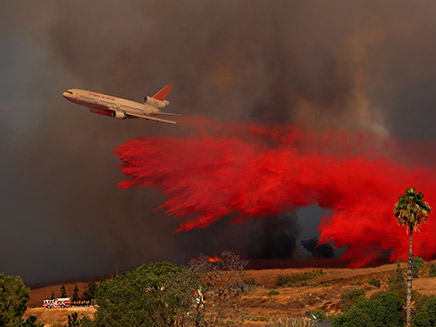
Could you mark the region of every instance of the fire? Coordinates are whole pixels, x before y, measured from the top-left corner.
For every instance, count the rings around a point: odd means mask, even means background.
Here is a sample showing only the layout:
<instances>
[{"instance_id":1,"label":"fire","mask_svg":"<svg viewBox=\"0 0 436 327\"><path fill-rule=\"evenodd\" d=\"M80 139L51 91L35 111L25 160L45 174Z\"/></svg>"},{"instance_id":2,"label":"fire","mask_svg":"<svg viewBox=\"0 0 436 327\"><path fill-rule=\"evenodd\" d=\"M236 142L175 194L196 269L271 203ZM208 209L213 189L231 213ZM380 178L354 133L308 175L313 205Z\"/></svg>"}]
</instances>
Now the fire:
<instances>
[{"instance_id":1,"label":"fire","mask_svg":"<svg viewBox=\"0 0 436 327\"><path fill-rule=\"evenodd\" d=\"M215 257L208 257L207 260L209 262L214 263L218 261L219 259L219 257L217 256L213 256Z\"/></svg>"},{"instance_id":2,"label":"fire","mask_svg":"<svg viewBox=\"0 0 436 327\"><path fill-rule=\"evenodd\" d=\"M169 199L159 208L178 218L193 217L181 223L179 231L200 227L207 227L223 217L234 214L233 222L242 223L246 217L269 217L301 207L317 204L321 207L330 209L331 214L324 217L318 229L321 242L333 242L336 247L349 246L343 257L354 266L361 266L379 258L384 250L391 250L391 261L407 254L407 236L393 217L392 208L398 197L408 186L413 185L422 190L430 204L436 197L436 164L420 164L418 158L408 151L411 147L400 147L398 142L388 139L379 139L376 135L346 131L305 132L297 127L238 126L233 125L224 127L203 126L199 134L184 138L166 137L135 138L117 147L114 151L122 161L122 172L129 177L118 185L123 189L139 186L151 186L160 189ZM436 224L428 224L415 239L414 248L416 255L429 259L436 255L436 244L433 240L436 230ZM412 169L409 165L410 161L414 164Z\"/></svg>"}]
</instances>

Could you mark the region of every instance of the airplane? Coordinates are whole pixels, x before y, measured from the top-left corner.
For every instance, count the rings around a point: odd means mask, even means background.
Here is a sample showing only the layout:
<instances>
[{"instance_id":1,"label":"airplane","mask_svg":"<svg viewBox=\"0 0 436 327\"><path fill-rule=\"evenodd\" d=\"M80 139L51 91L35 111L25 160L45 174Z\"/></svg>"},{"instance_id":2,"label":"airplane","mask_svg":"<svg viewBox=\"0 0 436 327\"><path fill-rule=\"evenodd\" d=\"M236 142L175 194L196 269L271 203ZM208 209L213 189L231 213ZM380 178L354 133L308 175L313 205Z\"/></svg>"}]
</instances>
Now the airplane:
<instances>
[{"instance_id":1,"label":"airplane","mask_svg":"<svg viewBox=\"0 0 436 327\"><path fill-rule=\"evenodd\" d=\"M164 119L165 118L156 117L156 115L164 115L181 116L179 114L163 112L159 109L165 108L169 105L169 101L165 100L173 86L171 85L167 85L152 97L146 96L144 98L144 103L141 103L113 96L80 89L69 89L62 94L66 99L74 103L88 107L91 112L119 119L140 118L161 122L176 124L176 121Z\"/></svg>"}]
</instances>

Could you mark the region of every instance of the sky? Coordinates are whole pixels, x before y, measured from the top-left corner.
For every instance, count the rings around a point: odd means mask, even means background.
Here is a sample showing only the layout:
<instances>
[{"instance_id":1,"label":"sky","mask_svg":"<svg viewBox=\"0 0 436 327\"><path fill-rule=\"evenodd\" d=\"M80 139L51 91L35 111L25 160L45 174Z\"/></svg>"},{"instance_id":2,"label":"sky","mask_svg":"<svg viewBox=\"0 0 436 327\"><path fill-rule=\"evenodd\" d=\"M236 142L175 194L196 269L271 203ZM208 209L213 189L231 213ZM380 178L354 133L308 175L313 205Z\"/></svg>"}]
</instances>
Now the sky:
<instances>
[{"instance_id":1,"label":"sky","mask_svg":"<svg viewBox=\"0 0 436 327\"><path fill-rule=\"evenodd\" d=\"M0 178L0 272L22 276L25 282L32 283L111 273L117 263L122 271L153 260L167 260L183 263L203 252L211 255L228 248L255 258L291 258L308 254L300 242L317 236L316 228L324 212L316 206L286 213L267 222L255 220L243 228L224 220L209 228L174 234L179 222L155 209L166 200L159 191L143 188L120 190L116 185L123 180L117 156L111 154L115 147L137 136L164 135L178 137L191 133L188 126L163 124L140 120L118 120L90 113L87 109L68 102L61 95L65 89L81 88L139 101L146 95L152 95L167 84L175 85L169 96L171 111L227 123L301 125L316 128L341 128L370 131L382 136L428 142L435 142L436 98L436 20L434 16L436 4L432 1L289 1L244 0L124 1L22 1L0 2ZM277 251L287 244L289 250ZM271 239L281 239L276 245Z\"/></svg>"}]
</instances>

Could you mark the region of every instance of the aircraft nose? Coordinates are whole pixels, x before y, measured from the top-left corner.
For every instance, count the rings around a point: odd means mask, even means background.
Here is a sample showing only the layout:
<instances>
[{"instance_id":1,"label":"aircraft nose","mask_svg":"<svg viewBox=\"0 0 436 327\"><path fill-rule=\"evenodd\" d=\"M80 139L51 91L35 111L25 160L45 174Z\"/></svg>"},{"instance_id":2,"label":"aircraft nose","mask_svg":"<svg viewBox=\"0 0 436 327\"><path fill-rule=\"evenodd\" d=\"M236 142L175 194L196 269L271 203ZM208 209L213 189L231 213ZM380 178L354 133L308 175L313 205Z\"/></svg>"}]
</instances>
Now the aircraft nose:
<instances>
[{"instance_id":1,"label":"aircraft nose","mask_svg":"<svg viewBox=\"0 0 436 327\"><path fill-rule=\"evenodd\" d=\"M66 99L71 98L72 98L73 94L74 93L69 90L68 90L66 91L65 91L62 93L63 97L68 98Z\"/></svg>"}]
</instances>

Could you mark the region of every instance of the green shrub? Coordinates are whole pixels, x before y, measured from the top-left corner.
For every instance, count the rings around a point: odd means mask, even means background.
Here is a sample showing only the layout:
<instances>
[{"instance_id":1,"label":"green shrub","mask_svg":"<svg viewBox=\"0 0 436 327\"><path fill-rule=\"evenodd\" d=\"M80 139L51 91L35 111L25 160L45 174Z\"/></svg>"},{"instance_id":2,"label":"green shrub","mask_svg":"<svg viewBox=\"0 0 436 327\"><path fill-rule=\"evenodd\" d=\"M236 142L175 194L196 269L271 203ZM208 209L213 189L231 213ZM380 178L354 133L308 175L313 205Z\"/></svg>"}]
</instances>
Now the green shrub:
<instances>
[{"instance_id":1,"label":"green shrub","mask_svg":"<svg viewBox=\"0 0 436 327\"><path fill-rule=\"evenodd\" d=\"M433 264L431 264L429 272L429 277L436 277L436 266Z\"/></svg>"},{"instance_id":2,"label":"green shrub","mask_svg":"<svg viewBox=\"0 0 436 327\"><path fill-rule=\"evenodd\" d=\"M350 310L358 299L362 297L364 297L365 293L363 290L355 289L351 289L353 290L349 290L341 295L341 299L340 303L341 309L342 312L346 312Z\"/></svg>"},{"instance_id":3,"label":"green shrub","mask_svg":"<svg viewBox=\"0 0 436 327\"><path fill-rule=\"evenodd\" d=\"M414 315L421 311L424 306L430 299L434 297L435 296L428 296L421 293L417 291L413 290L412 293L413 308L412 309L412 315Z\"/></svg>"},{"instance_id":4,"label":"green shrub","mask_svg":"<svg viewBox=\"0 0 436 327\"><path fill-rule=\"evenodd\" d=\"M243 281L245 285L253 287L258 285L257 284L254 278L249 278L251 279L246 279Z\"/></svg>"},{"instance_id":5,"label":"green shrub","mask_svg":"<svg viewBox=\"0 0 436 327\"><path fill-rule=\"evenodd\" d=\"M423 265L424 267L424 260L422 258L418 257L414 257L413 259L413 263L412 270L413 278L419 278L418 274L420 269Z\"/></svg>"},{"instance_id":6,"label":"green shrub","mask_svg":"<svg viewBox=\"0 0 436 327\"><path fill-rule=\"evenodd\" d=\"M388 281L388 291L393 292L399 295L403 300L404 301L406 300L407 288L405 280L403 271L400 266L399 264L398 264L395 275L393 275L389 276ZM412 301L414 294L413 296L414 291L412 289Z\"/></svg>"},{"instance_id":7,"label":"green shrub","mask_svg":"<svg viewBox=\"0 0 436 327\"><path fill-rule=\"evenodd\" d=\"M359 281L355 282L350 282L349 285L355 286L359 286L363 285L363 282Z\"/></svg>"},{"instance_id":8,"label":"green shrub","mask_svg":"<svg viewBox=\"0 0 436 327\"><path fill-rule=\"evenodd\" d=\"M267 294L270 296L275 296L280 294L281 293L277 290L274 289L272 290Z\"/></svg>"},{"instance_id":9,"label":"green shrub","mask_svg":"<svg viewBox=\"0 0 436 327\"><path fill-rule=\"evenodd\" d=\"M258 315L260 316L256 316L251 319L253 321L258 322L258 321L262 322L266 322L268 321L268 317L267 317L264 315Z\"/></svg>"},{"instance_id":10,"label":"green shrub","mask_svg":"<svg viewBox=\"0 0 436 327\"><path fill-rule=\"evenodd\" d=\"M414 316L413 320L414 326L419 327L432 327L436 325L436 298L433 297L423 306L421 311L416 315Z\"/></svg>"},{"instance_id":11,"label":"green shrub","mask_svg":"<svg viewBox=\"0 0 436 327\"><path fill-rule=\"evenodd\" d=\"M311 315L313 320L316 321L322 321L320 322L326 321L327 316L324 310L322 309L316 309L312 311Z\"/></svg>"},{"instance_id":12,"label":"green shrub","mask_svg":"<svg viewBox=\"0 0 436 327\"><path fill-rule=\"evenodd\" d=\"M368 284L376 287L379 288L381 287L381 283L378 279L374 278L372 278L372 279L368 281Z\"/></svg>"},{"instance_id":13,"label":"green shrub","mask_svg":"<svg viewBox=\"0 0 436 327\"><path fill-rule=\"evenodd\" d=\"M347 312L335 319L333 326L337 327L364 326L379 327L394 327L403 326L404 315L404 311L403 307L404 303L398 294L390 292L378 292L376 296L371 297L369 300L362 296L358 298L354 306Z\"/></svg>"}]
</instances>

